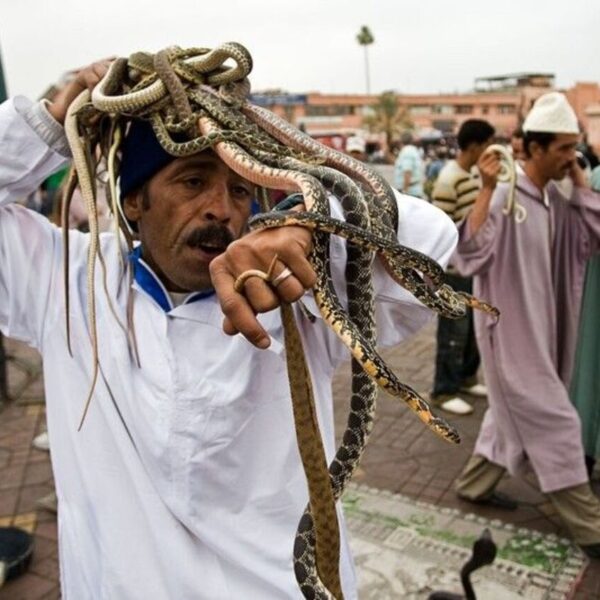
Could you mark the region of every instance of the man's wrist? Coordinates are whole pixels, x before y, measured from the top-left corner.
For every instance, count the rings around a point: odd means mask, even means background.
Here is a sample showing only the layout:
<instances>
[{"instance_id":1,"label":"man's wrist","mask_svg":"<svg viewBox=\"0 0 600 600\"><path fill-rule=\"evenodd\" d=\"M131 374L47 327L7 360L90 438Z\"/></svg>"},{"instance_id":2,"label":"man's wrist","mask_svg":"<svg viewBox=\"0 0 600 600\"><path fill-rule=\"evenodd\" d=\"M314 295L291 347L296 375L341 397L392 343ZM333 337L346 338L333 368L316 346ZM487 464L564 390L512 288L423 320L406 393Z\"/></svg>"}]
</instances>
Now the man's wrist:
<instances>
[{"instance_id":1,"label":"man's wrist","mask_svg":"<svg viewBox=\"0 0 600 600\"><path fill-rule=\"evenodd\" d=\"M55 104L49 102L46 106L46 109L49 114L59 125L64 126L64 122L66 117L66 115L63 110L62 110Z\"/></svg>"},{"instance_id":2,"label":"man's wrist","mask_svg":"<svg viewBox=\"0 0 600 600\"><path fill-rule=\"evenodd\" d=\"M495 180L491 181L486 181L482 182L482 187L481 189L489 192L493 192L497 186L497 182L498 181Z\"/></svg>"}]
</instances>

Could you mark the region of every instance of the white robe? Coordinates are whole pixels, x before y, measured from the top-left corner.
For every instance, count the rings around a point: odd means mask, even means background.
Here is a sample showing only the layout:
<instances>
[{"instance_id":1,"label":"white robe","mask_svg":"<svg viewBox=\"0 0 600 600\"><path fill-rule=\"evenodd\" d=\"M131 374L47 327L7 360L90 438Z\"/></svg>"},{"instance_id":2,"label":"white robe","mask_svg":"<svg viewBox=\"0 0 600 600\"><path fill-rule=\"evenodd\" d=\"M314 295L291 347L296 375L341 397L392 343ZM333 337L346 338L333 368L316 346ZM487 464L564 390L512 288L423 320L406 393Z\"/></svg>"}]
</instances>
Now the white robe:
<instances>
[{"instance_id":1,"label":"white robe","mask_svg":"<svg viewBox=\"0 0 600 600\"><path fill-rule=\"evenodd\" d=\"M142 368L138 368L131 359L125 335L113 315L102 287L99 263L96 278L100 364L115 401L100 378L82 431L76 431L91 381L92 357L88 326L86 276L87 235L72 231L70 258L70 316L73 357L68 355L65 331L61 232L40 216L10 202L34 188L47 175L65 162L63 158L36 134L10 101L0 107L0 327L3 333L31 344L42 352L51 451L57 489L62 594L66 600L268 599L301 598L292 570L292 549L296 528L307 501L306 484L296 444L278 310L260 317L273 339L269 350L254 349L242 336L229 337L221 331L222 315L215 295L166 311L135 281L132 292L122 276L114 235L102 234L101 242L107 268L109 294L123 323L128 292L134 294L134 320ZM312 324L298 312L301 332L314 383L318 414L329 459L335 452L331 382L335 367L348 355L320 320ZM399 240L445 264L456 243L456 230L445 214L421 200L399 195ZM378 265L375 278L381 344L397 344L431 318L431 312L393 282ZM343 523L341 569L346 599L356 598L356 581ZM337 237L332 242L335 279L342 282L345 247Z\"/></svg>"}]
</instances>

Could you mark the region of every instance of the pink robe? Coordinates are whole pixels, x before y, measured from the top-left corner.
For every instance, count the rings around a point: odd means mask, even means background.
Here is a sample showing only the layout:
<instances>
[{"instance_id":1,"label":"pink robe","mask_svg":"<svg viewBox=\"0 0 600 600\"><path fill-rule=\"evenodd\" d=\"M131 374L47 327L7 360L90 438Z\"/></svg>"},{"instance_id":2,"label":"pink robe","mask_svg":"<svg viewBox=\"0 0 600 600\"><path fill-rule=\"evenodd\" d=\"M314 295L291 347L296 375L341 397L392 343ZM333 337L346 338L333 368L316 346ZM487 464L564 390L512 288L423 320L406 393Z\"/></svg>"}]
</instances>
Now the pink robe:
<instances>
[{"instance_id":1,"label":"pink robe","mask_svg":"<svg viewBox=\"0 0 600 600\"><path fill-rule=\"evenodd\" d=\"M589 190L577 189L570 200L566 200L553 182L548 183L543 196L524 173L518 175L517 201L528 211L526 221L519 224L501 213L509 188L500 184L493 195L489 217L476 235L471 235L466 221L461 225L459 243L453 262L464 276L474 275L474 295L495 305L502 312L498 322L488 315L476 311L476 332L489 392L489 405L480 430L474 452L508 469L511 474L523 473L528 459L538 478L543 492L550 492L584 483L588 480L584 462L579 418L568 396L568 388L573 364L586 261L600 246L600 195Z\"/></svg>"}]
</instances>

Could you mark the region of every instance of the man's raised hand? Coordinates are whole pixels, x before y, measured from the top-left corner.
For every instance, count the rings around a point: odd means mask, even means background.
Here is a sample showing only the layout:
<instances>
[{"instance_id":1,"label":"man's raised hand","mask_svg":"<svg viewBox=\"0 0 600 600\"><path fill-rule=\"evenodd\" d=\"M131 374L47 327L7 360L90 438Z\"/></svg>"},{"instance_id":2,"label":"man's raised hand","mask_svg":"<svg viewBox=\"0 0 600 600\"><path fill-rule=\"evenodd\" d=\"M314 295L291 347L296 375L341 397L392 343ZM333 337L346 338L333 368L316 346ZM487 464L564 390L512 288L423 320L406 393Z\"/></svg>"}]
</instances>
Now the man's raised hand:
<instances>
[{"instance_id":1,"label":"man's raised hand","mask_svg":"<svg viewBox=\"0 0 600 600\"><path fill-rule=\"evenodd\" d=\"M80 93L86 89L92 90L101 80L108 70L113 59L109 58L95 62L88 66L77 70L74 77L59 91L54 100L48 107L48 111L56 121L62 125L65 119L69 105Z\"/></svg>"}]
</instances>

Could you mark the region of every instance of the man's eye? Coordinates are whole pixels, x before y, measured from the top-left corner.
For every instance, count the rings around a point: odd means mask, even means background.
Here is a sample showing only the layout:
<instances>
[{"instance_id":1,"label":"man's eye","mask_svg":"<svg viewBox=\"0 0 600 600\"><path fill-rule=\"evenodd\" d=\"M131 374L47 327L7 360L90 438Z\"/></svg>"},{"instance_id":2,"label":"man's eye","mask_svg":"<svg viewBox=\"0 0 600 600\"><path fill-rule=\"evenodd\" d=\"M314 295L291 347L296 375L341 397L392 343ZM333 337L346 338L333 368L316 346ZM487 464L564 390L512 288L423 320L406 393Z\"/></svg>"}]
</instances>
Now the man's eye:
<instances>
[{"instance_id":1,"label":"man's eye","mask_svg":"<svg viewBox=\"0 0 600 600\"><path fill-rule=\"evenodd\" d=\"M196 188L201 186L203 182L203 180L199 177L189 177L184 180L185 185L192 188Z\"/></svg>"},{"instance_id":2,"label":"man's eye","mask_svg":"<svg viewBox=\"0 0 600 600\"><path fill-rule=\"evenodd\" d=\"M240 196L240 195L249 196L251 195L251 191L248 187L241 185L237 186L234 186L232 190L234 194Z\"/></svg>"}]
</instances>

